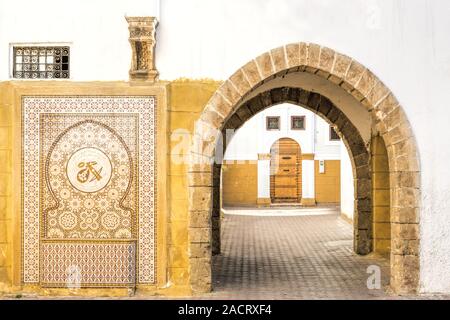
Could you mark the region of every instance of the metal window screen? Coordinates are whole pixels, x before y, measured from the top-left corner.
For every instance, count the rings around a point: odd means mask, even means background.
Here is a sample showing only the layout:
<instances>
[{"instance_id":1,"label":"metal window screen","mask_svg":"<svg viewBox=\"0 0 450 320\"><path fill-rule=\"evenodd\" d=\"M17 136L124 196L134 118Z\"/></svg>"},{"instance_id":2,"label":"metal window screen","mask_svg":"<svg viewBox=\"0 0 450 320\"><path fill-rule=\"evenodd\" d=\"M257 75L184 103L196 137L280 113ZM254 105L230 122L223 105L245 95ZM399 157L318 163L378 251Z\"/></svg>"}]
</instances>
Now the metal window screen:
<instances>
[{"instance_id":1,"label":"metal window screen","mask_svg":"<svg viewBox=\"0 0 450 320\"><path fill-rule=\"evenodd\" d=\"M70 75L70 48L67 46L15 46L13 49L13 77L21 79L68 79Z\"/></svg>"}]
</instances>

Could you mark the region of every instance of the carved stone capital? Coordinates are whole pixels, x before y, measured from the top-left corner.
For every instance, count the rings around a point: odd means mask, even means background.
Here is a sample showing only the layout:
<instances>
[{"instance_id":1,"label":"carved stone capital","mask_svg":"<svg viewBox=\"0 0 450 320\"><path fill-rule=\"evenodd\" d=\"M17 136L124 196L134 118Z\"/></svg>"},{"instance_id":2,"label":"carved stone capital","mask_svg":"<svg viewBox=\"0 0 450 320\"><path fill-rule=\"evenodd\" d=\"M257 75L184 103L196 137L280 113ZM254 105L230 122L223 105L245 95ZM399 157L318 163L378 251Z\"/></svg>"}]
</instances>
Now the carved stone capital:
<instances>
[{"instance_id":1,"label":"carved stone capital","mask_svg":"<svg viewBox=\"0 0 450 320\"><path fill-rule=\"evenodd\" d=\"M130 73L130 80L140 80L155 81L158 75L155 65L155 59L154 50L156 42L155 37L156 28L158 23L157 19L154 17L125 17L129 25L129 40L132 51L132 59Z\"/></svg>"}]
</instances>

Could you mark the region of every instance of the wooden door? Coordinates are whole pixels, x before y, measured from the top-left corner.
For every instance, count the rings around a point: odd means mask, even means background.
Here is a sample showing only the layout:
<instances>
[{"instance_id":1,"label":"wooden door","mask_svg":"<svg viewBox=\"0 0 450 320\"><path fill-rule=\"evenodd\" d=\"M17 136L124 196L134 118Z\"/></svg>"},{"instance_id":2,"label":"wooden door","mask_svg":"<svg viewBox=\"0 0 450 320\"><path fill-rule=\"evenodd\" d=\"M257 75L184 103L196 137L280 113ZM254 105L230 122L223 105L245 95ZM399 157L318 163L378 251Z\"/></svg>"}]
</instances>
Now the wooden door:
<instances>
[{"instance_id":1,"label":"wooden door","mask_svg":"<svg viewBox=\"0 0 450 320\"><path fill-rule=\"evenodd\" d=\"M276 203L285 202L299 202L301 197L301 157L300 148L297 142L289 138L282 138L275 142L271 149L271 170L270 174L271 190L271 201Z\"/></svg>"}]
</instances>

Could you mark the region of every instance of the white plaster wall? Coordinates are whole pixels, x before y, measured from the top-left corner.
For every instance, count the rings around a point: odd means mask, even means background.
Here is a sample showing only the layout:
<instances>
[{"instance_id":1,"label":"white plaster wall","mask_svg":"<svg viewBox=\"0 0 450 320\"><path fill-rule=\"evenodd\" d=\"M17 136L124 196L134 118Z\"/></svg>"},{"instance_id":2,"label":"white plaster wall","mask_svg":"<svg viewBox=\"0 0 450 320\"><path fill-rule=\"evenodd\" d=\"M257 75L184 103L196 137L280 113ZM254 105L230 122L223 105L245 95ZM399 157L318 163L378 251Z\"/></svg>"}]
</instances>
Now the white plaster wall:
<instances>
[{"instance_id":1,"label":"white plaster wall","mask_svg":"<svg viewBox=\"0 0 450 320\"><path fill-rule=\"evenodd\" d=\"M242 127L235 131L227 146L224 158L226 160L256 160L258 157L258 153L269 153L271 147L278 139L286 137L294 139L299 143L302 153L313 153L318 152L320 159L340 159L340 150L339 143L327 141L329 126L325 121L310 111L298 106L286 103L274 106L266 109L260 112L248 120ZM290 127L291 116L305 116L305 130L291 130ZM280 130L266 130L266 116L280 116Z\"/></svg>"},{"instance_id":2,"label":"white plaster wall","mask_svg":"<svg viewBox=\"0 0 450 320\"><path fill-rule=\"evenodd\" d=\"M420 154L422 199L420 219L421 290L427 292L450 292L450 200L450 167L443 159L450 158L450 129L448 125L450 93L450 43L448 39L450 27L450 0L340 0L264 0L231 1L227 0L163 0L160 10L160 25L158 29L157 64L162 79L170 80L181 77L225 79L246 62L269 49L292 42L309 41L327 46L352 57L371 69L394 93L404 108L413 128ZM105 0L81 0L76 3L68 0L15 1L0 0L0 80L9 79L9 42L73 42L71 73L73 80L127 80L130 60L127 25L124 16L129 10L130 15L153 15L156 6L152 0L109 1Z\"/></svg>"},{"instance_id":3,"label":"white plaster wall","mask_svg":"<svg viewBox=\"0 0 450 320\"><path fill-rule=\"evenodd\" d=\"M319 117L316 116L316 135L315 159L320 160L327 160L340 159L341 148L340 147L341 141L330 141L329 128L330 128L329 124Z\"/></svg>"},{"instance_id":4,"label":"white plaster wall","mask_svg":"<svg viewBox=\"0 0 450 320\"><path fill-rule=\"evenodd\" d=\"M132 0L122 1L100 0L41 0L37 1L27 0L0 0L0 80L6 80L10 78L10 43L69 43L71 47L70 71L72 80L82 81L87 80L127 80L131 61L131 48L128 41L129 31L125 16L159 16L159 0Z\"/></svg>"},{"instance_id":5,"label":"white plaster wall","mask_svg":"<svg viewBox=\"0 0 450 320\"><path fill-rule=\"evenodd\" d=\"M342 88L323 78L317 75L303 72L301 73L290 73L282 77L277 77L261 85L247 95L245 101L249 100L260 93L276 88L285 87L294 87L301 88L305 90L318 93L326 97L332 101L334 105L342 111L356 127L364 141L369 142L372 134L372 120L370 115L366 108L352 96Z\"/></svg>"},{"instance_id":6,"label":"white plaster wall","mask_svg":"<svg viewBox=\"0 0 450 320\"><path fill-rule=\"evenodd\" d=\"M315 198L315 171L314 160L302 160L302 198Z\"/></svg>"},{"instance_id":7,"label":"white plaster wall","mask_svg":"<svg viewBox=\"0 0 450 320\"><path fill-rule=\"evenodd\" d=\"M341 213L353 221L354 205L354 185L353 174L350 157L344 144L341 141L340 145L341 151L341 181L340 179L341 187L341 200L340 204L341 208Z\"/></svg>"},{"instance_id":8,"label":"white plaster wall","mask_svg":"<svg viewBox=\"0 0 450 320\"><path fill-rule=\"evenodd\" d=\"M258 179L257 194L258 198L270 198L270 160L258 160L257 171L258 169Z\"/></svg>"}]
</instances>

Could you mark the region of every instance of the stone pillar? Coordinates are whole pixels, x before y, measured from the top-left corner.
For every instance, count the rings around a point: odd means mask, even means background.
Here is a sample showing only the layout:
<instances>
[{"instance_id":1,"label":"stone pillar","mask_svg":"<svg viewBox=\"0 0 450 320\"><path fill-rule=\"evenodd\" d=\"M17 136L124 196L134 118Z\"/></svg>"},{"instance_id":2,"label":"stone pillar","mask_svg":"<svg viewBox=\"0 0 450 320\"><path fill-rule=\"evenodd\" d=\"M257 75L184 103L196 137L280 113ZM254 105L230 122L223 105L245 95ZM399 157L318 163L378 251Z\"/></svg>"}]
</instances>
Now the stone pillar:
<instances>
[{"instance_id":1,"label":"stone pillar","mask_svg":"<svg viewBox=\"0 0 450 320\"><path fill-rule=\"evenodd\" d=\"M270 154L258 154L257 171L257 205L270 205L271 201L270 196Z\"/></svg>"},{"instance_id":2,"label":"stone pillar","mask_svg":"<svg viewBox=\"0 0 450 320\"><path fill-rule=\"evenodd\" d=\"M213 204L212 211L211 221L212 227L212 241L211 245L212 249L212 254L215 255L220 254L221 250L221 205L220 184L221 164L215 164L213 167L213 181L212 194L213 198L212 203Z\"/></svg>"},{"instance_id":3,"label":"stone pillar","mask_svg":"<svg viewBox=\"0 0 450 320\"><path fill-rule=\"evenodd\" d=\"M316 206L315 195L315 172L314 159L308 159L302 158L302 193L301 204L305 206Z\"/></svg>"},{"instance_id":4,"label":"stone pillar","mask_svg":"<svg viewBox=\"0 0 450 320\"><path fill-rule=\"evenodd\" d=\"M373 250L378 253L387 255L390 253L391 243L390 207L390 193L389 170L388 157L386 148L382 138L379 135L372 138L371 148L372 170L372 189L373 195L372 199L373 215Z\"/></svg>"},{"instance_id":5,"label":"stone pillar","mask_svg":"<svg viewBox=\"0 0 450 320\"><path fill-rule=\"evenodd\" d=\"M156 70L155 63L154 49L156 44L155 35L156 27L158 22L155 17L125 17L129 25L128 29L130 33L129 40L132 51L132 57L131 68L129 72L130 80L155 81L158 75L158 71Z\"/></svg>"}]
</instances>

